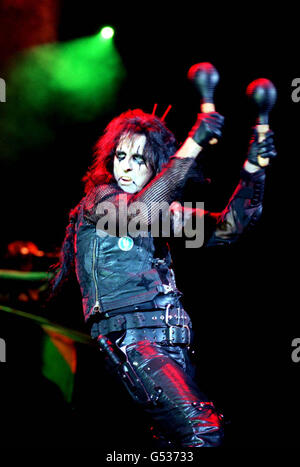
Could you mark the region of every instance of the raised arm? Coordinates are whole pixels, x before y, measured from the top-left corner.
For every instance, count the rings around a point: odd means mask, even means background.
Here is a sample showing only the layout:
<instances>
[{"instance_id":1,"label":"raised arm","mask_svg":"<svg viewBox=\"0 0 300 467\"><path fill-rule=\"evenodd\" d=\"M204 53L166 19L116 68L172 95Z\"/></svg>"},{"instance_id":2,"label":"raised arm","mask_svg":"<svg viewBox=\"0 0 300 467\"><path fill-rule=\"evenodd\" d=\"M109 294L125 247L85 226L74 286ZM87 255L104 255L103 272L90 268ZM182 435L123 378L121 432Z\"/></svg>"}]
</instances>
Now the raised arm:
<instances>
[{"instance_id":1,"label":"raised arm","mask_svg":"<svg viewBox=\"0 0 300 467\"><path fill-rule=\"evenodd\" d=\"M171 206L171 213L173 217L173 231L178 234L182 233L182 228L189 220L193 216L204 219L204 225L205 239L204 246L211 246L229 244L235 242L245 230L254 225L258 220L262 213L262 206L266 174L265 169L260 167L258 161L258 156L271 159L275 157L276 153L273 142L273 132L269 131L264 141L258 144L258 133L254 127L252 137L250 143L246 161L242 170L240 180L225 209L219 213L215 213L200 209L182 207L180 203L174 202Z\"/></svg>"},{"instance_id":2,"label":"raised arm","mask_svg":"<svg viewBox=\"0 0 300 467\"><path fill-rule=\"evenodd\" d=\"M252 137L250 143L246 161L241 172L241 177L237 187L223 212L211 214L207 213L210 218L216 222L215 230L204 246L211 246L229 244L235 242L245 230L253 226L261 216L265 182L266 176L264 168L261 168L258 162L258 156L272 159L277 155L273 141L273 131L268 131L265 140L259 143L257 130L254 127Z\"/></svg>"}]
</instances>

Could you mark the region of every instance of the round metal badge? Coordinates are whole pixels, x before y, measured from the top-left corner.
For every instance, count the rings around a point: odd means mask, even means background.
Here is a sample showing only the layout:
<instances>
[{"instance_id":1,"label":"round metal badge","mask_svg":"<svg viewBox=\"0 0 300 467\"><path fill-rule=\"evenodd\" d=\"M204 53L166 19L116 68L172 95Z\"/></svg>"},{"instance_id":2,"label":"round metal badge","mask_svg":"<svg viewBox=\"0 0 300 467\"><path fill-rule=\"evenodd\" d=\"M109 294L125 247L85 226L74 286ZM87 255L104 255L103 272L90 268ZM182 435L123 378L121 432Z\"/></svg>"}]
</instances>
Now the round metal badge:
<instances>
[{"instance_id":1,"label":"round metal badge","mask_svg":"<svg viewBox=\"0 0 300 467\"><path fill-rule=\"evenodd\" d=\"M134 244L133 239L127 236L123 237L121 237L118 242L118 244L119 248L123 251L130 251L132 248Z\"/></svg>"}]
</instances>

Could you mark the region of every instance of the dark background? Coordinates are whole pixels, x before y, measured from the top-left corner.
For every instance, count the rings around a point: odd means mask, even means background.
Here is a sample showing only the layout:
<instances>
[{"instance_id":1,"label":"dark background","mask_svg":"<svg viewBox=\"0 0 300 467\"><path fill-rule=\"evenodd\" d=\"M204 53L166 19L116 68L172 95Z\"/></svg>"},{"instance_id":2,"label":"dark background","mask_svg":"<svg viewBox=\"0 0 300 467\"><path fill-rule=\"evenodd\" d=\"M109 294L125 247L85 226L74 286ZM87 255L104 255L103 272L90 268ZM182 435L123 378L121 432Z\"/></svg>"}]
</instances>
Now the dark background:
<instances>
[{"instance_id":1,"label":"dark background","mask_svg":"<svg viewBox=\"0 0 300 467\"><path fill-rule=\"evenodd\" d=\"M158 103L157 115L162 115L169 103L173 107L166 120L179 142L183 142L199 111L199 98L185 76L193 63L209 61L218 69L221 78L215 94L216 109L225 116L224 137L207 155L206 174L213 182L203 186L191 181L186 190L186 201L205 201L205 208L214 211L223 210L239 179L239 172L245 159L251 128L255 122L255 115L245 96L245 89L252 80L262 77L272 80L278 90L278 100L270 118L279 158L268 168L263 217L253 232L231 247L211 249L185 249L182 241L172 242L178 288L184 292L186 308L192 317L196 334L194 346L199 386L210 396L225 416L228 447L298 447L300 406L297 388L299 383L299 364L291 362L292 338L299 336L297 305L295 292L297 264L297 175L299 104L291 102L292 80L300 75L297 61L296 12L266 4L234 7L193 3L167 8L162 5L151 4L99 6L89 0L83 3L63 2L59 9L58 40L63 42L96 33L103 24L115 26L115 43L127 72L115 106L90 123L53 119L49 122L56 137L46 147L25 151L17 162L1 161L2 229L2 249L4 254L7 243L16 240L32 240L43 250L50 251L61 244L69 210L81 199L83 193L81 179L91 161L93 145L110 119L129 108L140 108L151 113L154 103ZM17 367L8 362L5 369L7 393L15 386L9 407L15 407L15 396L21 408L26 395L32 407L22 412L23 435L17 435L16 444L28 439L24 433L29 413L35 413L43 429L32 432L41 443L69 441L69 446L78 435L80 441L98 443L100 429L103 444L115 448L137 444L146 449L151 439L134 426L133 407L127 405L125 394L117 392L112 382L97 371L98 358L93 350L81 346L73 415L47 387L34 391L24 369L17 374ZM74 286L68 289L51 315L54 320L80 329L80 298ZM14 318L14 336L26 335L32 344L37 331ZM62 418L71 431L60 428L48 430L49 417ZM116 404L110 415L107 408L114 400ZM132 424L133 435L129 436L126 424ZM124 417L118 414L124 409Z\"/></svg>"}]
</instances>

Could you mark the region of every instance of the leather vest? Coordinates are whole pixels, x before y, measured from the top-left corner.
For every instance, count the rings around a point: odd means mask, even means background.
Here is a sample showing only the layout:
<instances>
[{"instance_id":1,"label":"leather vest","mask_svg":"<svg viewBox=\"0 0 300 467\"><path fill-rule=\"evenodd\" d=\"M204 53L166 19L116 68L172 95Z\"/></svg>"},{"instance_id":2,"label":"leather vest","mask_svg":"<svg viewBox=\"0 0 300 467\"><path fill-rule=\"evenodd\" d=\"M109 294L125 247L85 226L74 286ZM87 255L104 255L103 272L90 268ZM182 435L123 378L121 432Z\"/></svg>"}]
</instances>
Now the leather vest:
<instances>
[{"instance_id":1,"label":"leather vest","mask_svg":"<svg viewBox=\"0 0 300 467\"><path fill-rule=\"evenodd\" d=\"M124 237L112 236L102 231L97 230L95 225L88 222L84 219L82 207L79 211L75 229L75 266L77 278L81 289L85 321L92 315L105 312L126 306L133 305L153 300L159 294L172 291L179 292L176 287L173 270L169 268L171 260L168 250L164 250L165 257L155 258L156 248L152 236Z\"/></svg>"}]
</instances>

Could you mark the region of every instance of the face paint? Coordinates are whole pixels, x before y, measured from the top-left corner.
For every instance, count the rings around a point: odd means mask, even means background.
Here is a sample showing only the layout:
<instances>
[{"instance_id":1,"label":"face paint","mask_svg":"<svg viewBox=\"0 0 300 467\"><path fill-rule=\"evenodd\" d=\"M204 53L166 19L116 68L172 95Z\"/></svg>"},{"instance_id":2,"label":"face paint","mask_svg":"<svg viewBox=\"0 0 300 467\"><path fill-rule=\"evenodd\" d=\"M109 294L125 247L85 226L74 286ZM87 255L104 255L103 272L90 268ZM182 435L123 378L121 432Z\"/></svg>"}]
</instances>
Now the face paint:
<instances>
[{"instance_id":1,"label":"face paint","mask_svg":"<svg viewBox=\"0 0 300 467\"><path fill-rule=\"evenodd\" d=\"M153 170L143 155L144 148L146 143L146 135L135 134L133 135L126 135L121 138L116 149L114 160L114 169L113 171L115 179L122 190L128 193L137 193L144 187L151 178L153 174Z\"/></svg>"}]
</instances>

